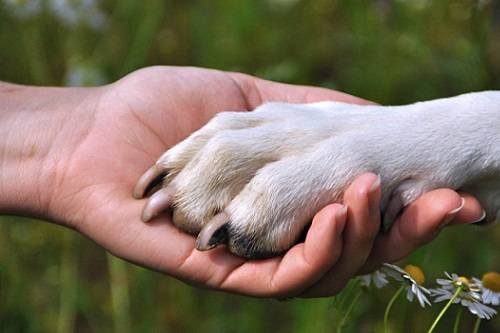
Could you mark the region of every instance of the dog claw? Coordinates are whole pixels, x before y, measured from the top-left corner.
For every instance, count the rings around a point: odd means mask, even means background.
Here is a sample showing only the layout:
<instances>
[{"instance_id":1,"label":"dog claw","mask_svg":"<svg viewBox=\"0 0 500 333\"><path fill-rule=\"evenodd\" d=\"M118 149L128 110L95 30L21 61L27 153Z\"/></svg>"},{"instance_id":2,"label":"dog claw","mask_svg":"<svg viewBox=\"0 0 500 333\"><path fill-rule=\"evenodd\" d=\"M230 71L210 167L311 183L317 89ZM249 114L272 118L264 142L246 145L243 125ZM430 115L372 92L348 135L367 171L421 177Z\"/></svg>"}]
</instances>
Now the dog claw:
<instances>
[{"instance_id":1,"label":"dog claw","mask_svg":"<svg viewBox=\"0 0 500 333\"><path fill-rule=\"evenodd\" d=\"M212 218L209 222L204 225L197 238L196 242L196 246L197 250L202 251L206 251L211 249L215 247L220 244L225 244L228 240L228 235L227 226L229 221L229 217L227 213L223 212L218 214Z\"/></svg>"},{"instance_id":2,"label":"dog claw","mask_svg":"<svg viewBox=\"0 0 500 333\"><path fill-rule=\"evenodd\" d=\"M134 198L139 199L144 198L151 189L156 185L161 182L166 174L166 170L162 168L155 164L151 167L141 176L137 182L135 187L133 193Z\"/></svg>"},{"instance_id":3,"label":"dog claw","mask_svg":"<svg viewBox=\"0 0 500 333\"><path fill-rule=\"evenodd\" d=\"M401 197L398 195L392 197L383 215L382 231L387 232L398 217L401 213L404 207L403 201Z\"/></svg>"},{"instance_id":4,"label":"dog claw","mask_svg":"<svg viewBox=\"0 0 500 333\"><path fill-rule=\"evenodd\" d=\"M144 206L141 217L142 221L147 222L171 206L174 195L174 189L171 187L166 187L159 190L152 195Z\"/></svg>"}]
</instances>

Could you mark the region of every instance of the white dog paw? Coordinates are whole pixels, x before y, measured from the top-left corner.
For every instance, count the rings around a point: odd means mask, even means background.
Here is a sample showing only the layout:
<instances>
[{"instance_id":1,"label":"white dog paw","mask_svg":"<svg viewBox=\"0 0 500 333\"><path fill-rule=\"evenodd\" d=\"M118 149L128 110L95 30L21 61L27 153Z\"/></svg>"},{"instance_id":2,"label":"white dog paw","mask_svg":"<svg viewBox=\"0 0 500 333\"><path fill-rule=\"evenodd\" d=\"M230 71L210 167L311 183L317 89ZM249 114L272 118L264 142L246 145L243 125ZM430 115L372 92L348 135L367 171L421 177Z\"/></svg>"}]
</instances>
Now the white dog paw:
<instances>
[{"instance_id":1,"label":"white dog paw","mask_svg":"<svg viewBox=\"0 0 500 333\"><path fill-rule=\"evenodd\" d=\"M198 249L205 250L222 243L226 244L231 252L249 258L273 256L287 250L296 242L317 211L326 205L340 200L345 189L355 177L365 172L374 172L381 176L383 197L381 209L384 213L384 223L387 227L398 215L402 208L426 192L439 187L459 188L468 185L478 197L483 197L488 213L495 215L500 205L498 187L486 193L483 186L472 186L485 174L498 178L500 167L500 146L499 129L490 139L495 146L484 147L484 122L489 123L488 116L498 119L499 93L492 93L494 97L477 94L472 100L469 95L398 107L360 106L332 102L298 105L275 103L265 104L254 111L245 113L231 112L220 113L202 128L164 154L139 180L133 193L137 199L153 193L143 209L143 220L147 221L170 207L174 210L173 223L189 233L199 234L197 243Z\"/></svg>"}]
</instances>

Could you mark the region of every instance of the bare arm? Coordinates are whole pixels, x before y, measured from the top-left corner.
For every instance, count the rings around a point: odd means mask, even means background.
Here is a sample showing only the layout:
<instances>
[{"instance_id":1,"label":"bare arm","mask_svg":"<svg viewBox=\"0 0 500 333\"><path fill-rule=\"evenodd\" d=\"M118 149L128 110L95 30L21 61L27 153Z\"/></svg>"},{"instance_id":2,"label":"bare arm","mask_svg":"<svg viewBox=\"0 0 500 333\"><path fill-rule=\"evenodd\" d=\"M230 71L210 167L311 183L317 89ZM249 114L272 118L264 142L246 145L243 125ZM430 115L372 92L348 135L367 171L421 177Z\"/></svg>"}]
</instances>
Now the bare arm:
<instances>
[{"instance_id":1,"label":"bare arm","mask_svg":"<svg viewBox=\"0 0 500 333\"><path fill-rule=\"evenodd\" d=\"M0 135L2 139L0 145L1 166L0 181L0 212L8 214L27 215L49 219L57 219L50 210L50 198L55 189L59 175L58 171L64 161L68 160L72 149L78 144L79 137L78 133L83 133L88 128L85 123L90 114L86 116L82 104L94 89L30 87L5 83L0 83Z\"/></svg>"}]
</instances>

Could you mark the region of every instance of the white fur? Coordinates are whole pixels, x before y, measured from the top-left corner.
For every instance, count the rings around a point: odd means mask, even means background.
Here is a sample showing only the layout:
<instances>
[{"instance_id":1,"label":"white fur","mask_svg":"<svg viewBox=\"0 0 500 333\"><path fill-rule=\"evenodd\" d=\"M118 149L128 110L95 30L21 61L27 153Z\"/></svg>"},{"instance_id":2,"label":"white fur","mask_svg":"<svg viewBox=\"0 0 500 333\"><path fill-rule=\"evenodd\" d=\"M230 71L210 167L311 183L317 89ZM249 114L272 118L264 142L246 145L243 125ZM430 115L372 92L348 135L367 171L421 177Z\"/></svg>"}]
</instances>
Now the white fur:
<instances>
[{"instance_id":1,"label":"white fur","mask_svg":"<svg viewBox=\"0 0 500 333\"><path fill-rule=\"evenodd\" d=\"M187 218L190 230L199 230L215 213L225 210L230 216L232 237L249 237L257 242L258 251L279 252L291 246L305 226L319 209L329 203L338 201L347 185L358 175L369 171L381 175L383 196L381 208L386 209L391 202L408 204L425 192L442 187L457 189L462 188L478 197L486 211L488 221L493 221L500 217L500 92L489 91L401 106L362 106L333 102L326 102L298 105L279 103L264 104L251 113L230 112L220 113L204 127L168 151L156 163L170 171L169 180L176 190L174 207Z\"/></svg>"}]
</instances>

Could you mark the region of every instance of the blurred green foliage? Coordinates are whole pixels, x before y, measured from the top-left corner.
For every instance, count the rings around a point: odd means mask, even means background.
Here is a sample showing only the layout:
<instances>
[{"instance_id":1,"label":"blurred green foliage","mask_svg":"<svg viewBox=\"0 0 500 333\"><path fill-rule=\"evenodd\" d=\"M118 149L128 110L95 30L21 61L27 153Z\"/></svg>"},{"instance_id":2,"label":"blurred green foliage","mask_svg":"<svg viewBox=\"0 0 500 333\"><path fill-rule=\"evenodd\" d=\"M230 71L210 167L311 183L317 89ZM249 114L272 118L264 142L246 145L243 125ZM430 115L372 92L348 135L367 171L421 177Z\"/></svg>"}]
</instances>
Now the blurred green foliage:
<instances>
[{"instance_id":1,"label":"blurred green foliage","mask_svg":"<svg viewBox=\"0 0 500 333\"><path fill-rule=\"evenodd\" d=\"M111 82L140 67L159 64L200 66L245 72L270 79L293 83L319 85L337 89L382 103L403 103L452 95L475 90L500 89L500 3L493 0L466 1L394 0L359 1L337 0L215 0L209 1L133 0L0 0L0 80L39 85L90 85ZM0 332L7 332L231 332L332 332L342 314L337 305L340 299L298 300L284 302L261 300L194 289L168 277L130 265L108 255L91 241L61 227L20 218L2 217L0 224ZM406 261L422 265L430 282L445 270L478 277L487 270L500 270L499 250L500 228L481 230L465 226L449 230ZM384 291L363 294L344 332L380 332L384 308L393 291ZM393 330L399 332L424 332L438 311L439 305L425 311L403 301L396 303L392 317ZM500 319L482 324L482 332L500 332ZM451 314L442 324L443 332L451 330L453 318ZM464 316L464 332L470 331L473 316Z\"/></svg>"}]
</instances>

